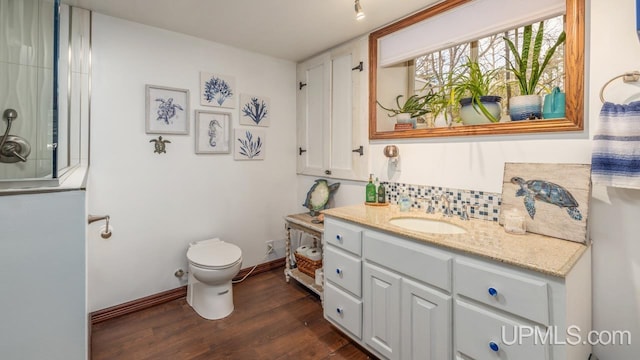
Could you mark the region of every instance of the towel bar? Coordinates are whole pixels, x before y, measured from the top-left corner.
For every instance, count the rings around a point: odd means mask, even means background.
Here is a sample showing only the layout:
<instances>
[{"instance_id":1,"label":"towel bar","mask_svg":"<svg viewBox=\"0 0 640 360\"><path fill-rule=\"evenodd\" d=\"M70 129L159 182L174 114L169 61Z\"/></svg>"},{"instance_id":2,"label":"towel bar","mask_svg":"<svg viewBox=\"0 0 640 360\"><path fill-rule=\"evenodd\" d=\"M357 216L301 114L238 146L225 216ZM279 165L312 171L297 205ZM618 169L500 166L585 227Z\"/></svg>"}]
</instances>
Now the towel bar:
<instances>
[{"instance_id":1,"label":"towel bar","mask_svg":"<svg viewBox=\"0 0 640 360\"><path fill-rule=\"evenodd\" d=\"M604 91L609 84L616 80L620 78L623 78L624 83L635 82L636 82L640 81L640 71L631 71L633 72L628 72L614 77L612 78L603 85L600 91L600 99L603 104L605 101L604 95Z\"/></svg>"}]
</instances>

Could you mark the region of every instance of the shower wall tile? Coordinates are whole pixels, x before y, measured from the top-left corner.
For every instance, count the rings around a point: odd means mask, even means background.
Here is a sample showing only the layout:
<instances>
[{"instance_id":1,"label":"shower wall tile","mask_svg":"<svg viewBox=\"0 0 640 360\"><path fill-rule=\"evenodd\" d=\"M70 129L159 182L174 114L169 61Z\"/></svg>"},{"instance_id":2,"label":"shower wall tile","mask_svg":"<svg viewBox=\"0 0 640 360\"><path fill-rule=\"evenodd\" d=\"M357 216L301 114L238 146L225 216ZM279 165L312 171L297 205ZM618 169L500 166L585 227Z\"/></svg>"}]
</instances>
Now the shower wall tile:
<instances>
[{"instance_id":1,"label":"shower wall tile","mask_svg":"<svg viewBox=\"0 0 640 360\"><path fill-rule=\"evenodd\" d=\"M23 1L7 0L0 0L0 37L0 62L6 62L15 64L30 65L34 66L37 62L38 39L39 35L38 28L38 15L40 6L38 0L27 0Z\"/></svg>"},{"instance_id":2,"label":"shower wall tile","mask_svg":"<svg viewBox=\"0 0 640 360\"><path fill-rule=\"evenodd\" d=\"M390 203L397 204L398 196L404 191L412 200L412 207L420 210L425 211L431 201L437 212L441 212L444 208L444 201L440 199L443 194L450 200L450 206L456 216L459 216L462 212L462 205L467 204L469 208L469 215L474 218L492 221L498 221L501 202L501 194L474 190L468 190L440 187L390 182L382 182L386 189L387 199Z\"/></svg>"},{"instance_id":3,"label":"shower wall tile","mask_svg":"<svg viewBox=\"0 0 640 360\"><path fill-rule=\"evenodd\" d=\"M53 1L39 0L39 16L38 37L37 66L39 67L51 69L53 68L53 63L54 55L53 51L54 47L54 5Z\"/></svg>"},{"instance_id":4,"label":"shower wall tile","mask_svg":"<svg viewBox=\"0 0 640 360\"><path fill-rule=\"evenodd\" d=\"M90 34L90 12L86 10L75 7L71 8L71 19L72 25L70 30L71 34L70 40L71 42L71 71L85 74L89 74Z\"/></svg>"},{"instance_id":5,"label":"shower wall tile","mask_svg":"<svg viewBox=\"0 0 640 360\"><path fill-rule=\"evenodd\" d=\"M0 180L9 180L28 179L36 177L36 171L37 161L29 159L27 162L5 163L0 163Z\"/></svg>"},{"instance_id":6,"label":"shower wall tile","mask_svg":"<svg viewBox=\"0 0 640 360\"><path fill-rule=\"evenodd\" d=\"M18 112L18 117L12 124L11 134L20 136L24 138L33 146L37 139L37 122L38 94L37 88L38 80L38 70L31 66L4 63L0 63L0 109L3 113L5 109L12 108Z\"/></svg>"},{"instance_id":7,"label":"shower wall tile","mask_svg":"<svg viewBox=\"0 0 640 360\"><path fill-rule=\"evenodd\" d=\"M52 86L53 80L53 70L49 69L38 69L38 98L37 123L37 139L36 143L32 144L32 156L40 160L47 160L51 163L52 155L52 151L50 146L53 142L53 90Z\"/></svg>"}]
</instances>

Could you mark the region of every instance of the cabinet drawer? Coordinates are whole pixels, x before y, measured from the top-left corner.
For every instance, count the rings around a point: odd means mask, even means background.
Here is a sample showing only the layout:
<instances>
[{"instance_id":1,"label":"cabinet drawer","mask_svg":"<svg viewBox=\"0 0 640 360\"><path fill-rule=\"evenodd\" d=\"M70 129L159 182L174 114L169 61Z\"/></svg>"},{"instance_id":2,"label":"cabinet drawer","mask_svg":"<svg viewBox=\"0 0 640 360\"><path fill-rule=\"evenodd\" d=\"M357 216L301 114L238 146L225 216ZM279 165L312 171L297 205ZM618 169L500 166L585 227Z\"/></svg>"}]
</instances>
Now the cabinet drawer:
<instances>
[{"instance_id":1,"label":"cabinet drawer","mask_svg":"<svg viewBox=\"0 0 640 360\"><path fill-rule=\"evenodd\" d=\"M356 299L329 283L325 283L324 292L324 316L343 328L359 339L362 337L362 301Z\"/></svg>"},{"instance_id":2,"label":"cabinet drawer","mask_svg":"<svg viewBox=\"0 0 640 360\"><path fill-rule=\"evenodd\" d=\"M325 278L337 285L350 292L357 297L361 297L362 261L358 258L357 258L331 246L326 246L324 253L324 268Z\"/></svg>"},{"instance_id":3,"label":"cabinet drawer","mask_svg":"<svg viewBox=\"0 0 640 360\"><path fill-rule=\"evenodd\" d=\"M531 326L491 312L461 301L456 301L454 309L454 323L457 351L476 360L510 360L514 359L521 360L541 360L548 359L548 346L539 337L536 342L534 336L523 336L530 331L535 332ZM542 336L546 335L547 327L537 329Z\"/></svg>"},{"instance_id":4,"label":"cabinet drawer","mask_svg":"<svg viewBox=\"0 0 640 360\"><path fill-rule=\"evenodd\" d=\"M451 282L452 256L444 252L430 248L426 245L412 241L399 238L385 234L373 231L366 231L363 237L364 258L384 266L433 286L437 287L451 293L452 287Z\"/></svg>"},{"instance_id":5,"label":"cabinet drawer","mask_svg":"<svg viewBox=\"0 0 640 360\"><path fill-rule=\"evenodd\" d=\"M544 281L520 274L515 271L483 264L468 262L457 258L454 271L455 276L456 292L459 294L491 306L523 317L542 324L549 325L549 311L548 284Z\"/></svg>"},{"instance_id":6,"label":"cabinet drawer","mask_svg":"<svg viewBox=\"0 0 640 360\"><path fill-rule=\"evenodd\" d=\"M361 228L335 219L327 218L325 221L324 238L325 242L353 253L357 255L361 255L362 241L362 232Z\"/></svg>"}]
</instances>

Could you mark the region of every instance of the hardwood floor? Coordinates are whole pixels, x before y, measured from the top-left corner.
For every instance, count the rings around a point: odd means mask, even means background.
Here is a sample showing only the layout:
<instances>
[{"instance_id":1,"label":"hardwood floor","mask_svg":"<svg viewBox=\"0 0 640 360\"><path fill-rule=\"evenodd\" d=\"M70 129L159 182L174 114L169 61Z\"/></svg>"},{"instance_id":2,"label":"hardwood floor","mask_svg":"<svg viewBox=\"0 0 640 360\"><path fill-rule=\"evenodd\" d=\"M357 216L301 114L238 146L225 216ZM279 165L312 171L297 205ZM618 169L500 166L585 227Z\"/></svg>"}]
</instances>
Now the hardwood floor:
<instances>
[{"instance_id":1,"label":"hardwood floor","mask_svg":"<svg viewBox=\"0 0 640 360\"><path fill-rule=\"evenodd\" d=\"M368 359L372 358L329 324L323 317L320 299L292 279L290 285L284 281L283 268L279 268L247 278L244 282L234 285L234 312L226 318L213 321L202 319L182 298L141 311L102 322L92 326L92 360L113 359L167 359L176 360L199 359L229 359L238 360L269 359Z\"/></svg>"}]
</instances>

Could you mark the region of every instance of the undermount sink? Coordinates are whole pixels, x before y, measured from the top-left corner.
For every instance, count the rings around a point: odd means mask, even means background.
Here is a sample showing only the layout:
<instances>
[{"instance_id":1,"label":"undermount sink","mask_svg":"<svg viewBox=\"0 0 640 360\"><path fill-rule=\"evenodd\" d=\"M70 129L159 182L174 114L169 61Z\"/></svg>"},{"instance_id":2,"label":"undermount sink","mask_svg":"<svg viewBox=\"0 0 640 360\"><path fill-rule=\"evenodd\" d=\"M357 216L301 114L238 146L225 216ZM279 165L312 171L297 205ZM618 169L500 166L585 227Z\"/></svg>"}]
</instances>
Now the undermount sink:
<instances>
[{"instance_id":1,"label":"undermount sink","mask_svg":"<svg viewBox=\"0 0 640 360\"><path fill-rule=\"evenodd\" d=\"M457 225L442 221L432 219L403 217L399 218L393 218L388 222L392 225L397 226L408 230L426 233L437 234L460 234L468 232L464 228Z\"/></svg>"}]
</instances>

